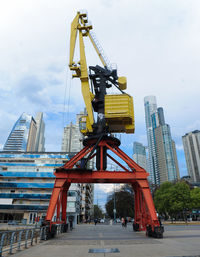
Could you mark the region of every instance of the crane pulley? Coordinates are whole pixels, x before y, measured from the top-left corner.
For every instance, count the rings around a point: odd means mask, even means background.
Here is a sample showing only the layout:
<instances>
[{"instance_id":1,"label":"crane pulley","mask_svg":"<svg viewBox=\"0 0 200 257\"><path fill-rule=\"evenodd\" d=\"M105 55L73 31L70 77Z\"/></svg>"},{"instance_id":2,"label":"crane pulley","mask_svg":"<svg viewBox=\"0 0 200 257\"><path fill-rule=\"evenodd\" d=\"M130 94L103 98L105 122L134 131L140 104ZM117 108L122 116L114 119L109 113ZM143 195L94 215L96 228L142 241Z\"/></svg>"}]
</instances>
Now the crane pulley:
<instances>
[{"instance_id":1,"label":"crane pulley","mask_svg":"<svg viewBox=\"0 0 200 257\"><path fill-rule=\"evenodd\" d=\"M88 21L88 17L86 12L78 12L71 24L70 53L69 68L74 72L73 77L80 78L81 82L82 93L87 111L87 115L80 117L80 129L83 134L89 136L111 133L134 133L134 122L133 101L132 97L124 92L127 82L125 77L118 77L116 69L112 69L110 64L104 53L102 48L95 37L92 31L93 27ZM84 37L89 37L104 67L97 66L87 66L84 42ZM80 60L77 62L73 61L77 36L77 35L79 35ZM112 94L107 94L107 89L114 86L120 91L120 94L110 95ZM94 120L94 112L97 112L97 121Z\"/></svg>"}]
</instances>

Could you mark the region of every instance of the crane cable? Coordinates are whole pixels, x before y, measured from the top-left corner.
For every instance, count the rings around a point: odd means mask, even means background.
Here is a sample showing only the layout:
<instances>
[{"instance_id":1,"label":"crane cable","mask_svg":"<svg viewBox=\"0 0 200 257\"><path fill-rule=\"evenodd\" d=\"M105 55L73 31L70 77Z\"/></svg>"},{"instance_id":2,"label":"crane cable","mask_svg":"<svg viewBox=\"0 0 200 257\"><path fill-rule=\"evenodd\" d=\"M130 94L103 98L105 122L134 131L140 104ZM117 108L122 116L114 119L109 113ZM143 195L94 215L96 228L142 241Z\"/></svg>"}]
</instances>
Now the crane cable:
<instances>
[{"instance_id":1,"label":"crane cable","mask_svg":"<svg viewBox=\"0 0 200 257\"><path fill-rule=\"evenodd\" d=\"M69 70L67 69L65 81L64 95L63 106L63 129L66 125L66 124L69 120L69 112L70 96L71 88L72 76L70 76L71 74L69 76ZM67 90L68 92L68 100L67 97ZM66 101L67 103L67 109L66 106ZM66 117L67 114L67 119ZM68 86L69 84L69 88Z\"/></svg>"},{"instance_id":2,"label":"crane cable","mask_svg":"<svg viewBox=\"0 0 200 257\"><path fill-rule=\"evenodd\" d=\"M69 85L68 97L67 108L67 122L69 125L69 108L71 96L71 92L72 78L72 72L70 72L69 80L70 78Z\"/></svg>"}]
</instances>

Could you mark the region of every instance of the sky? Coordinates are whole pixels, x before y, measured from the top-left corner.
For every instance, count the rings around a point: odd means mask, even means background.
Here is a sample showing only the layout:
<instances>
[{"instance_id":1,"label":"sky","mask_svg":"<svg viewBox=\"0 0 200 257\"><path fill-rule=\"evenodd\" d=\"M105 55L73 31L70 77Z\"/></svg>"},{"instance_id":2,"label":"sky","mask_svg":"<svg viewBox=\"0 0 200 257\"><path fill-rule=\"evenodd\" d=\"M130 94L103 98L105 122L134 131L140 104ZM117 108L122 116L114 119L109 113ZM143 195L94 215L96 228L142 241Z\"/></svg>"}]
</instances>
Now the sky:
<instances>
[{"instance_id":1,"label":"sky","mask_svg":"<svg viewBox=\"0 0 200 257\"><path fill-rule=\"evenodd\" d=\"M123 135L121 147L127 154L132 155L133 142L137 141L147 145L144 114L144 97L148 95L156 95L158 107L163 107L166 123L170 125L172 137L175 140L181 177L187 173L182 141L182 136L186 133L200 128L199 104L200 94L200 78L199 74L200 60L200 0L194 0L99 0L95 1L89 0L82 1L50 0L9 0L1 1L0 18L0 107L0 148L1 150L15 122L24 111L34 116L39 110L44 113L46 145L46 151L60 151L63 129L66 124L76 119L76 114L84 108L80 85L80 81L71 78L71 74L68 68L69 52L70 25L77 12L82 9L87 10L89 18L93 25L94 31L111 63L117 63L118 75L127 77L127 93L133 96L136 128L135 134L127 136ZM90 44L86 41L86 55L89 65L99 64L99 60ZM99 185L98 190L105 198L111 187L104 185Z\"/></svg>"}]
</instances>

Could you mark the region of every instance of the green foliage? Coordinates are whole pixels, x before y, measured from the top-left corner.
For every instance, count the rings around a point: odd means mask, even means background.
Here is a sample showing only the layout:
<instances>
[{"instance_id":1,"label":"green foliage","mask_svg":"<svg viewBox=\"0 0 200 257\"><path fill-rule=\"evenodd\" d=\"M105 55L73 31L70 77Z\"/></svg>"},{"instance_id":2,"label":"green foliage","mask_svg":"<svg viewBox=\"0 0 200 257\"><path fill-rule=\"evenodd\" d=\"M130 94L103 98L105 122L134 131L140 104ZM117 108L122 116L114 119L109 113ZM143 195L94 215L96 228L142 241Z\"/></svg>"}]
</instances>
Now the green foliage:
<instances>
[{"instance_id":1,"label":"green foliage","mask_svg":"<svg viewBox=\"0 0 200 257\"><path fill-rule=\"evenodd\" d=\"M200 188L196 188L192 189L190 193L191 197L191 208L194 209L200 209Z\"/></svg>"},{"instance_id":2,"label":"green foliage","mask_svg":"<svg viewBox=\"0 0 200 257\"><path fill-rule=\"evenodd\" d=\"M192 210L193 209L199 209L200 207L200 188L190 189L189 185L185 182L181 181L175 184L168 182L163 183L156 191L154 196L154 200L155 206L159 214L167 218L168 216L175 217L178 215L184 217L186 220L186 214L187 212Z\"/></svg>"},{"instance_id":3,"label":"green foliage","mask_svg":"<svg viewBox=\"0 0 200 257\"><path fill-rule=\"evenodd\" d=\"M173 185L171 182L164 182L160 187L160 188L155 191L154 197L154 201L155 207L159 214L165 217L166 219L168 216L168 215L170 208L170 202L171 192Z\"/></svg>"},{"instance_id":4,"label":"green foliage","mask_svg":"<svg viewBox=\"0 0 200 257\"><path fill-rule=\"evenodd\" d=\"M100 219L98 218L103 218L103 212L101 208L97 205L94 205L94 218Z\"/></svg>"},{"instance_id":5,"label":"green foliage","mask_svg":"<svg viewBox=\"0 0 200 257\"><path fill-rule=\"evenodd\" d=\"M134 196L132 188L128 185L123 186L120 191L116 192L115 193L116 212L116 217L134 217ZM106 210L109 217L113 218L114 216L113 210L114 208L114 193L113 193L106 204Z\"/></svg>"},{"instance_id":6,"label":"green foliage","mask_svg":"<svg viewBox=\"0 0 200 257\"><path fill-rule=\"evenodd\" d=\"M190 210L191 206L190 193L190 187L184 182L177 182L172 188L170 194L171 192L170 201L170 213L176 215L181 212L185 212L186 210Z\"/></svg>"}]
</instances>

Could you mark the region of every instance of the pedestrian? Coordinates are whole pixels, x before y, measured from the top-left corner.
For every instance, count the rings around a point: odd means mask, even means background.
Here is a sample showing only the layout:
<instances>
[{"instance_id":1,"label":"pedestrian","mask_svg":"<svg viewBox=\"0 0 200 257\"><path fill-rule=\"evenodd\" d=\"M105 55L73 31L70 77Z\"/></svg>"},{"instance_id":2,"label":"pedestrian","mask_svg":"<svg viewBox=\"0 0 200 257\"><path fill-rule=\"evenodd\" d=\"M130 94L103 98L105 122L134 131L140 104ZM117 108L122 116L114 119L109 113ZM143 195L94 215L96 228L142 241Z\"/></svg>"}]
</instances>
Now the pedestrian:
<instances>
[{"instance_id":1,"label":"pedestrian","mask_svg":"<svg viewBox=\"0 0 200 257\"><path fill-rule=\"evenodd\" d=\"M122 217L121 221L122 227L125 227L125 219Z\"/></svg>"},{"instance_id":2,"label":"pedestrian","mask_svg":"<svg viewBox=\"0 0 200 257\"><path fill-rule=\"evenodd\" d=\"M128 222L126 217L125 216L124 222L124 226L126 229L127 225L127 221Z\"/></svg>"},{"instance_id":3,"label":"pedestrian","mask_svg":"<svg viewBox=\"0 0 200 257\"><path fill-rule=\"evenodd\" d=\"M69 216L70 230L74 229L73 228L73 217L71 216Z\"/></svg>"},{"instance_id":4,"label":"pedestrian","mask_svg":"<svg viewBox=\"0 0 200 257\"><path fill-rule=\"evenodd\" d=\"M97 219L94 219L94 223L96 227L97 221Z\"/></svg>"}]
</instances>

